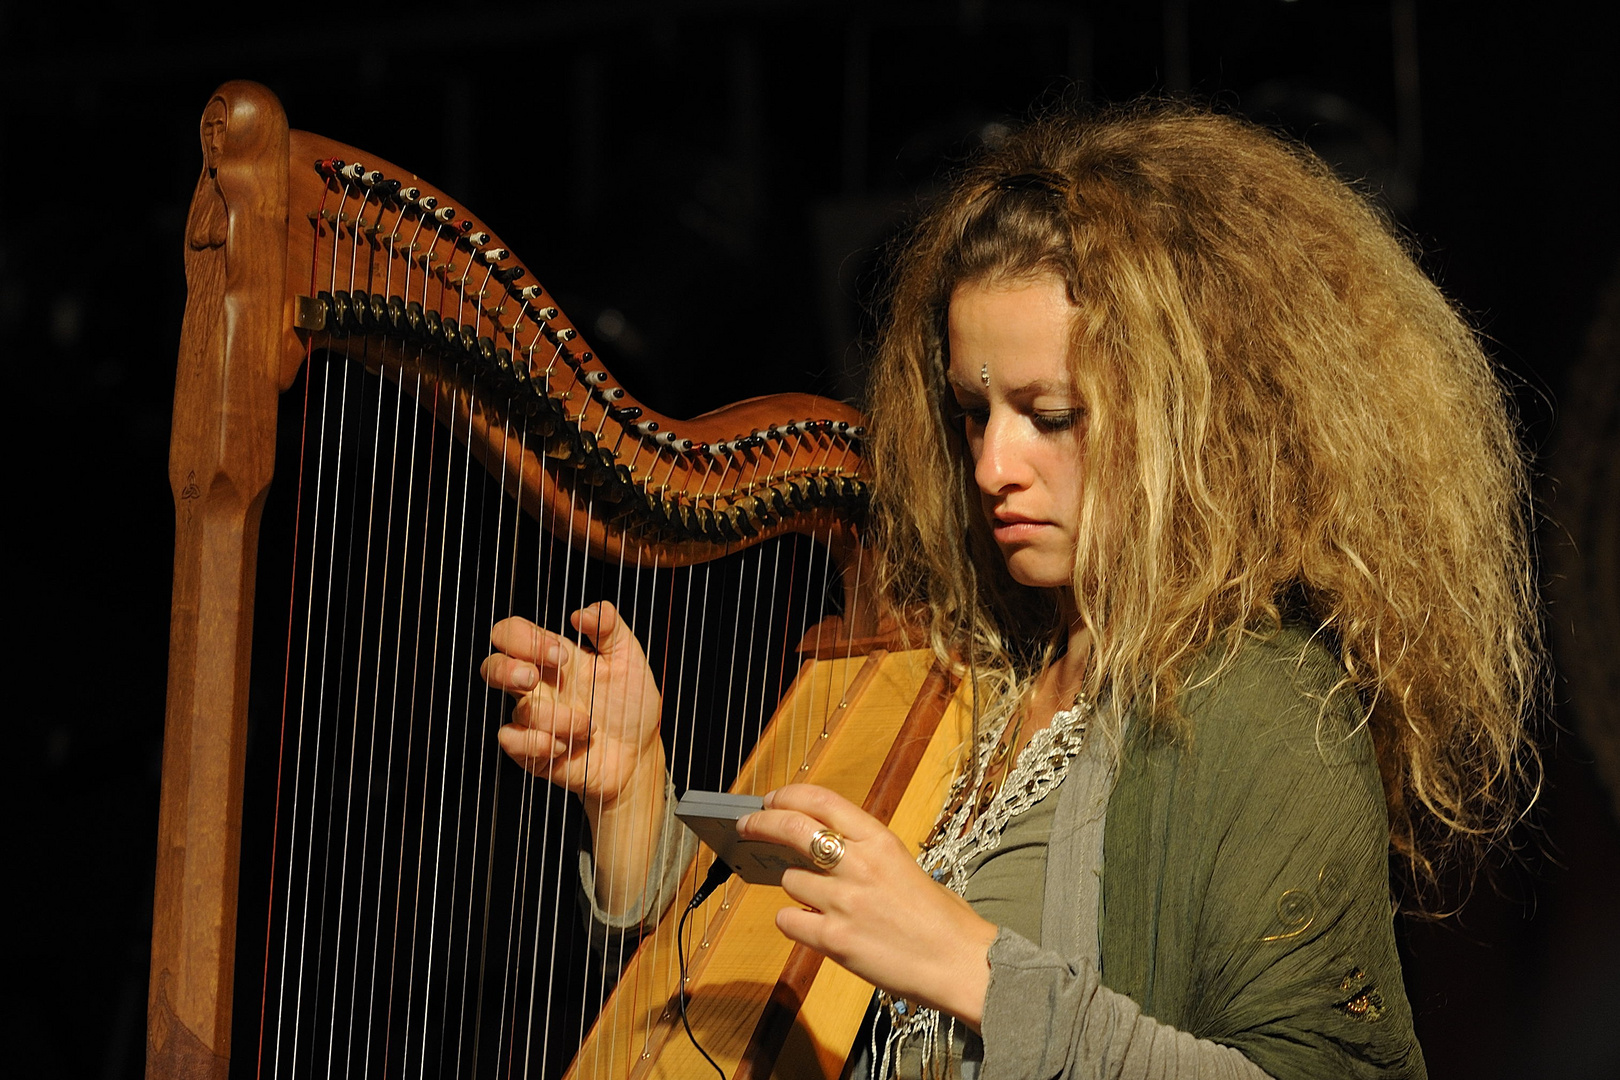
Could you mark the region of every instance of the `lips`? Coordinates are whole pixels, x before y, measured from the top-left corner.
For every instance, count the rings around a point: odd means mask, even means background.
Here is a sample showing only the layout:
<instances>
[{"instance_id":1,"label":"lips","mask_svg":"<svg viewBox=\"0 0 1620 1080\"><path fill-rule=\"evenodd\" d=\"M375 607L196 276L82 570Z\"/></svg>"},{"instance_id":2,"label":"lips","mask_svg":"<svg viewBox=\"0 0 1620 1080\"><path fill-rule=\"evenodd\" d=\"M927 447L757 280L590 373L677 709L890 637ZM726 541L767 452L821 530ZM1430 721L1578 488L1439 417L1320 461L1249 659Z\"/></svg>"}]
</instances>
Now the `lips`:
<instances>
[{"instance_id":1,"label":"lips","mask_svg":"<svg viewBox=\"0 0 1620 1080\"><path fill-rule=\"evenodd\" d=\"M1013 544L1030 540L1050 526L1048 522L1014 512L998 511L993 514L991 523L993 534L998 543Z\"/></svg>"}]
</instances>

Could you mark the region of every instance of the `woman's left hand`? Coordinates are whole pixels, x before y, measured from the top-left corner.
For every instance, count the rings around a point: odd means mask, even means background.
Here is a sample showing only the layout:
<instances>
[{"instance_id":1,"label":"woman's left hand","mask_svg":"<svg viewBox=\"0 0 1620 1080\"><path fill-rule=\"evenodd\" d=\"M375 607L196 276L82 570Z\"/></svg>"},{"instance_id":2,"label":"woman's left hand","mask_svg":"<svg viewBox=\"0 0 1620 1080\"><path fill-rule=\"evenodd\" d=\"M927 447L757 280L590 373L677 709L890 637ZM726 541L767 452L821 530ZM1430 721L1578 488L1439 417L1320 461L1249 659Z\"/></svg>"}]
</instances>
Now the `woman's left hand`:
<instances>
[{"instance_id":1,"label":"woman's left hand","mask_svg":"<svg viewBox=\"0 0 1620 1080\"><path fill-rule=\"evenodd\" d=\"M925 875L900 839L870 815L831 790L797 783L765 795L765 808L738 821L738 832L746 840L774 842L806 853L819 829L841 836L843 857L825 871L789 869L782 878L783 889L804 908L790 907L777 912L776 925L789 938L819 952L892 995L954 1015L977 1030L989 978L988 951L998 927L977 915L966 901Z\"/></svg>"}]
</instances>

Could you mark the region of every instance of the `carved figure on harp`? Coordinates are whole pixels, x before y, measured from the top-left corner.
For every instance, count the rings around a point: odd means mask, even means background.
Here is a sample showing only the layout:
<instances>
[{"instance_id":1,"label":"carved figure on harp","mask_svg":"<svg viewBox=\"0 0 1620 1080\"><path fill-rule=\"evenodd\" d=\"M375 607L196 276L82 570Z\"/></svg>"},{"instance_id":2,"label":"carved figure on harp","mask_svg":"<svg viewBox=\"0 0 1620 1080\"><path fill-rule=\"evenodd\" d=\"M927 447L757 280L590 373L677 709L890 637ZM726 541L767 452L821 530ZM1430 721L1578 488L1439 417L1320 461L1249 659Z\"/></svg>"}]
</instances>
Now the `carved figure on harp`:
<instances>
[{"instance_id":1,"label":"carved figure on harp","mask_svg":"<svg viewBox=\"0 0 1620 1080\"><path fill-rule=\"evenodd\" d=\"M1544 673L1526 536L1526 472L1504 396L1479 345L1377 212L1306 152L1232 118L1172 107L1036 121L968 165L917 226L899 260L869 396L873 544L889 609L923 627L972 700L973 732L956 753L955 778L918 857L880 818L814 783L778 786L738 832L807 852L820 868L788 870L779 931L878 987L877 1017L860 1066L869 1075L1423 1077L1393 938L1388 869L1393 850L1404 903L1422 906L1438 860L1497 841L1522 810L1536 761L1525 727ZM672 842L654 676L618 613L603 605L573 616L581 644L517 619L497 624L484 678L519 701L499 743L529 770L581 794L591 823L598 915L656 918L692 845Z\"/></svg>"}]
</instances>

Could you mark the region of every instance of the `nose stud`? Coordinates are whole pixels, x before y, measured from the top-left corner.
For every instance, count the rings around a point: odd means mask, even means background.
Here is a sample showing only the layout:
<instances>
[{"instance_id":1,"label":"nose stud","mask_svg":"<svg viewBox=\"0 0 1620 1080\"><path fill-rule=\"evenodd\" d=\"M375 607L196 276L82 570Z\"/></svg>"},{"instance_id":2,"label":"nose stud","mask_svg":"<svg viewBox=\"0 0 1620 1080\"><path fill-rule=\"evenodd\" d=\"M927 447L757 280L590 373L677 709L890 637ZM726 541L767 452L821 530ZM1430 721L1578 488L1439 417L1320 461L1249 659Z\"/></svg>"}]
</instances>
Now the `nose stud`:
<instances>
[{"instance_id":1,"label":"nose stud","mask_svg":"<svg viewBox=\"0 0 1620 1080\"><path fill-rule=\"evenodd\" d=\"M981 364L980 377L982 385L988 387L990 382L990 378L987 363Z\"/></svg>"}]
</instances>

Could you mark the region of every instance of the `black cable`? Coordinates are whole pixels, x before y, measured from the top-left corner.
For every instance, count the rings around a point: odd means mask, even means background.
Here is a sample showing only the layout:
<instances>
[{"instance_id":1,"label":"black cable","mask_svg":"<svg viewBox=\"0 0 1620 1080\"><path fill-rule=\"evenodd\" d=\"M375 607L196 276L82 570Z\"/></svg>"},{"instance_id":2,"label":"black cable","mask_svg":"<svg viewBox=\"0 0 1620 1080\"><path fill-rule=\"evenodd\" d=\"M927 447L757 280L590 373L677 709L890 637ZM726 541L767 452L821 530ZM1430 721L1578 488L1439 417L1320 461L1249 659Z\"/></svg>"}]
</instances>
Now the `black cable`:
<instances>
[{"instance_id":1,"label":"black cable","mask_svg":"<svg viewBox=\"0 0 1620 1080\"><path fill-rule=\"evenodd\" d=\"M705 880L694 894L678 922L677 933L677 948L680 970L679 974L678 1001L682 1023L692 1044L715 1069L721 1080L726 1080L724 1072L697 1040L689 1023L687 1007L687 954L683 936L689 916L718 888L731 878L733 871L724 861L717 858L711 867Z\"/></svg>"}]
</instances>

